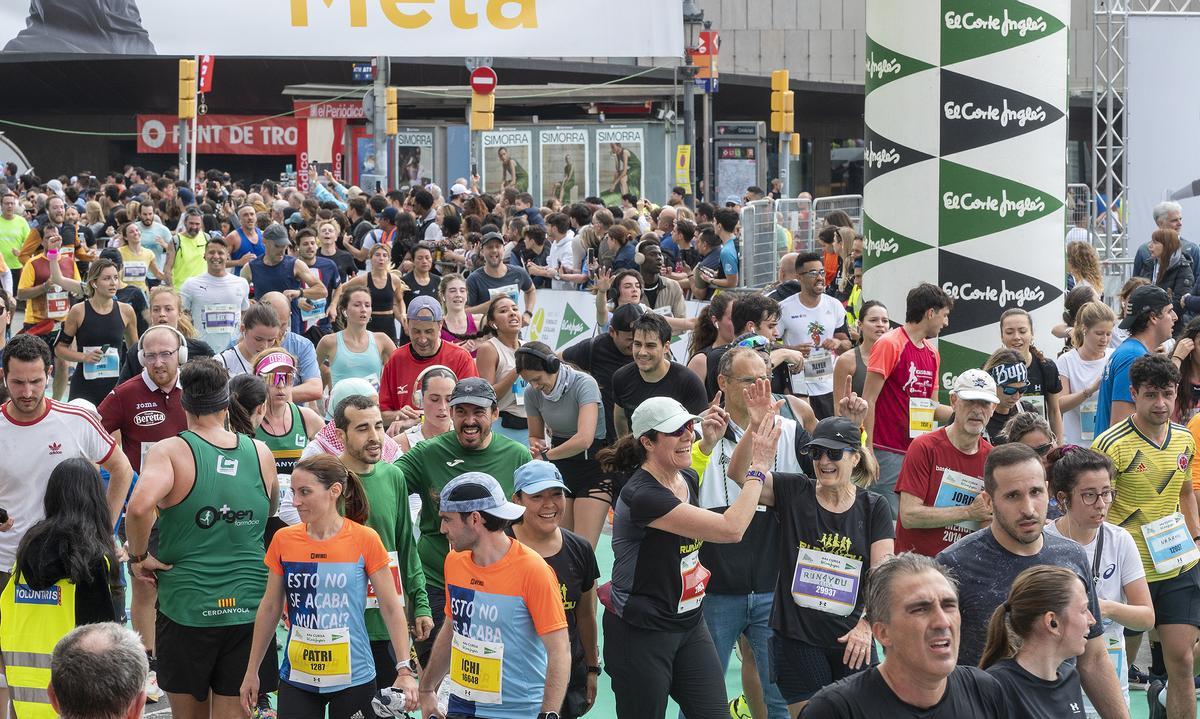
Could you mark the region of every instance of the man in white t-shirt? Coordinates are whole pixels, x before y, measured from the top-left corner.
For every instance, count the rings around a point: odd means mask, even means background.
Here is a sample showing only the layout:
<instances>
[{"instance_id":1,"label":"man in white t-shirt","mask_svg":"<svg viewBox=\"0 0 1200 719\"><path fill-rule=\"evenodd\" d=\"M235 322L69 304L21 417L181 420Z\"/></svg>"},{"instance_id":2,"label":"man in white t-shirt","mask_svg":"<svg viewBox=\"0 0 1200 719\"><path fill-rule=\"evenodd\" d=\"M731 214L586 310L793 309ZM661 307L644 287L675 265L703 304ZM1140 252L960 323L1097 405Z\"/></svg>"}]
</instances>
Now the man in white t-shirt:
<instances>
[{"instance_id":1,"label":"man in white t-shirt","mask_svg":"<svg viewBox=\"0 0 1200 719\"><path fill-rule=\"evenodd\" d=\"M780 322L784 343L788 348L797 350L805 356L804 374L793 375L793 389L798 396L806 396L818 420L833 415L833 368L837 355L851 348L846 320L846 311L839 301L825 293L825 272L822 257L817 253L808 252L798 255L796 262L801 291L780 302L781 317Z\"/></svg>"},{"instance_id":2,"label":"man in white t-shirt","mask_svg":"<svg viewBox=\"0 0 1200 719\"><path fill-rule=\"evenodd\" d=\"M218 351L228 346L237 336L242 313L249 308L249 285L246 279L228 272L226 265L229 258L229 251L224 239L210 238L205 248L206 273L190 278L184 282L180 289L184 309L189 312L201 339Z\"/></svg>"},{"instance_id":3,"label":"man in white t-shirt","mask_svg":"<svg viewBox=\"0 0 1200 719\"><path fill-rule=\"evenodd\" d=\"M95 416L83 408L50 400L46 395L53 363L48 346L42 338L22 333L9 341L3 351L2 364L10 398L0 408L0 484L0 506L8 512L8 518L0 528L0 586L7 584L18 546L25 532L44 517L44 499L50 476L57 465L68 459L81 458L104 467L110 474L107 497L112 526L116 526L132 480L132 470L126 457ZM9 693L6 685L0 691L0 706L8 707Z\"/></svg>"},{"instance_id":4,"label":"man in white t-shirt","mask_svg":"<svg viewBox=\"0 0 1200 719\"><path fill-rule=\"evenodd\" d=\"M551 289L560 290L577 290L581 283L587 281L587 275L580 270L575 261L573 247L576 234L572 231L569 217L562 213L551 213L545 220L545 227L550 247L546 268L552 273Z\"/></svg>"}]
</instances>

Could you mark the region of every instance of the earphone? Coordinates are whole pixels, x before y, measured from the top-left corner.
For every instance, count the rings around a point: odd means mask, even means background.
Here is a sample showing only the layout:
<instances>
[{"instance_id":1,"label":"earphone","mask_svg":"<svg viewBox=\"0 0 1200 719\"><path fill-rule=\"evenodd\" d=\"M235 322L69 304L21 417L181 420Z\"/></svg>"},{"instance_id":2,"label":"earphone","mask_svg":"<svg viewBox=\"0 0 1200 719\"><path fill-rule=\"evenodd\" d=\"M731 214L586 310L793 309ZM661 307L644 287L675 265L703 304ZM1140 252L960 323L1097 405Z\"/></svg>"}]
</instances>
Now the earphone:
<instances>
[{"instance_id":1,"label":"earphone","mask_svg":"<svg viewBox=\"0 0 1200 719\"><path fill-rule=\"evenodd\" d=\"M138 351L137 355L139 363L144 367L146 363L143 345L145 339L152 330L159 329L163 329L171 331L176 335L180 342L178 350L179 364L185 364L188 360L187 338L177 329L168 325L151 325L146 331L139 340L137 347Z\"/></svg>"},{"instance_id":2,"label":"earphone","mask_svg":"<svg viewBox=\"0 0 1200 719\"><path fill-rule=\"evenodd\" d=\"M457 376L449 367L442 365L431 365L420 372L414 382L415 389L412 394L413 402L413 406L418 409L423 409L425 382L426 377L435 371L440 370L446 372L437 376L447 376L457 384L458 379Z\"/></svg>"},{"instance_id":3,"label":"earphone","mask_svg":"<svg viewBox=\"0 0 1200 719\"><path fill-rule=\"evenodd\" d=\"M1058 628L1058 623L1055 619L1051 619L1049 624L1051 628Z\"/></svg>"},{"instance_id":4,"label":"earphone","mask_svg":"<svg viewBox=\"0 0 1200 719\"><path fill-rule=\"evenodd\" d=\"M515 354L526 354L537 358L543 368L543 370L549 374L557 374L561 367L561 359L552 354L548 355L534 347L527 346L523 346L515 350Z\"/></svg>"}]
</instances>

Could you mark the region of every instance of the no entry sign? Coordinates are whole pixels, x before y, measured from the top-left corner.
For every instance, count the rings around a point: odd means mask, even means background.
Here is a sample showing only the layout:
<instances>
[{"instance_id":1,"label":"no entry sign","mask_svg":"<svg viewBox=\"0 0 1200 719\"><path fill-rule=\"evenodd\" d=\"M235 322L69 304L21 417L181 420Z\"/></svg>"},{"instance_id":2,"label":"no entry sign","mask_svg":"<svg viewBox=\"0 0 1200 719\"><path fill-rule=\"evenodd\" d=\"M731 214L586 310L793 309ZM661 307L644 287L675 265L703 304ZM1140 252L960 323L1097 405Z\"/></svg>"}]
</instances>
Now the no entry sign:
<instances>
[{"instance_id":1,"label":"no entry sign","mask_svg":"<svg viewBox=\"0 0 1200 719\"><path fill-rule=\"evenodd\" d=\"M491 94L495 89L497 85L497 73L490 67L481 66L472 71L470 77L470 85L473 92L480 94Z\"/></svg>"}]
</instances>

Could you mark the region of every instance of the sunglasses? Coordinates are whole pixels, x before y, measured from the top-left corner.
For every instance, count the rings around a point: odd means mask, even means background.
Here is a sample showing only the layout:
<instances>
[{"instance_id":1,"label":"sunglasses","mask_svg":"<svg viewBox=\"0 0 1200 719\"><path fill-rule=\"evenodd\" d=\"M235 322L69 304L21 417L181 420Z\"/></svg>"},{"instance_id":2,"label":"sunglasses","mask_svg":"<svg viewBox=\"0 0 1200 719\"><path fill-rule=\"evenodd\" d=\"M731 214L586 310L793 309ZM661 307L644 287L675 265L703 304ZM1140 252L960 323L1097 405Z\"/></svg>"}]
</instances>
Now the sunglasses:
<instances>
[{"instance_id":1,"label":"sunglasses","mask_svg":"<svg viewBox=\"0 0 1200 719\"><path fill-rule=\"evenodd\" d=\"M819 461L822 457L826 457L831 461L836 462L841 461L847 452L851 450L847 448L832 448L817 446L812 446L807 451L814 461Z\"/></svg>"},{"instance_id":2,"label":"sunglasses","mask_svg":"<svg viewBox=\"0 0 1200 719\"><path fill-rule=\"evenodd\" d=\"M1034 451L1040 456L1046 456L1054 447L1054 443L1048 442L1043 444L1033 447Z\"/></svg>"},{"instance_id":3,"label":"sunglasses","mask_svg":"<svg viewBox=\"0 0 1200 719\"><path fill-rule=\"evenodd\" d=\"M1029 389L1029 384L1016 386L1010 385L1005 385L1001 388L1004 395L1011 396L1018 394L1022 394Z\"/></svg>"},{"instance_id":4,"label":"sunglasses","mask_svg":"<svg viewBox=\"0 0 1200 719\"><path fill-rule=\"evenodd\" d=\"M687 435L694 434L694 420L690 420L678 429L672 432L662 432L662 434L675 438L678 438Z\"/></svg>"},{"instance_id":5,"label":"sunglasses","mask_svg":"<svg viewBox=\"0 0 1200 719\"><path fill-rule=\"evenodd\" d=\"M755 349L764 349L768 348L770 344L766 338L760 335L752 335L754 336L747 337L737 342L736 346L739 347Z\"/></svg>"},{"instance_id":6,"label":"sunglasses","mask_svg":"<svg viewBox=\"0 0 1200 719\"><path fill-rule=\"evenodd\" d=\"M259 375L265 379L270 386L280 387L291 385L292 373L290 372L273 372L267 374Z\"/></svg>"}]
</instances>

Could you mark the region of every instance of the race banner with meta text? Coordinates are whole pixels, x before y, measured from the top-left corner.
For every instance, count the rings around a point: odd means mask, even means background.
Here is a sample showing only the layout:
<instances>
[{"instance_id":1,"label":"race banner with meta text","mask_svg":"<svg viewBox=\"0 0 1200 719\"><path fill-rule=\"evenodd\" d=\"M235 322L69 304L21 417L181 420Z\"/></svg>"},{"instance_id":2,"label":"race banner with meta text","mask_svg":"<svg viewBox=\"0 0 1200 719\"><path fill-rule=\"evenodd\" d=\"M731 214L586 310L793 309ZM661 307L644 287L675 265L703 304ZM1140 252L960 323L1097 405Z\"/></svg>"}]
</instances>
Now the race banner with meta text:
<instances>
[{"instance_id":1,"label":"race banner with meta text","mask_svg":"<svg viewBox=\"0 0 1200 719\"><path fill-rule=\"evenodd\" d=\"M197 152L202 155L219 154L258 155L295 155L300 147L300 120L292 118L270 118L266 116L249 116L208 114L199 118L197 128ZM179 148L179 129L177 116L169 115L137 115L137 153L164 154L177 153Z\"/></svg>"},{"instance_id":2,"label":"race banner with meta text","mask_svg":"<svg viewBox=\"0 0 1200 719\"><path fill-rule=\"evenodd\" d=\"M965 368L980 367L1001 344L999 318L1006 309L1021 308L1032 315L1037 345L1047 350L1058 345L1050 330L1061 320L1063 296L1068 36L1070 1L1060 0L874 0L867 5L866 28L864 238L864 287L878 288L869 295L891 308L893 318L903 313L907 291L923 280L940 286L956 302L940 340L943 401L954 377Z\"/></svg>"},{"instance_id":3,"label":"race banner with meta text","mask_svg":"<svg viewBox=\"0 0 1200 719\"><path fill-rule=\"evenodd\" d=\"M180 2L176 0L11 0L0 4L0 55L51 56L61 54L153 56L193 56L207 53L221 56L344 57L350 48L356 56L391 55L401 48L407 57L493 57L681 57L683 53L683 25L679 0L305 0Z\"/></svg>"}]
</instances>

